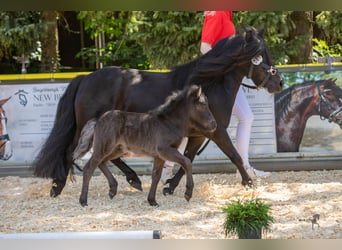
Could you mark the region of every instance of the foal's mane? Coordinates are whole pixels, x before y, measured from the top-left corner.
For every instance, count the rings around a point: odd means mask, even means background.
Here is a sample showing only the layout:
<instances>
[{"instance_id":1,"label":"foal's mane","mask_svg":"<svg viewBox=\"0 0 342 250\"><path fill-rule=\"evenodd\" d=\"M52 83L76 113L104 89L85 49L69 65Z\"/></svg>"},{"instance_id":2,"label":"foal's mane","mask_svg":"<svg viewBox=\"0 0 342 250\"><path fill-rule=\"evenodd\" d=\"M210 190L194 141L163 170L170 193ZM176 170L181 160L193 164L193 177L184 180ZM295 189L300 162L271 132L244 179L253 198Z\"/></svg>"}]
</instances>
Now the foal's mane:
<instances>
[{"instance_id":1,"label":"foal's mane","mask_svg":"<svg viewBox=\"0 0 342 250\"><path fill-rule=\"evenodd\" d=\"M161 117L165 117L166 116L181 104L183 105L183 103L185 100L185 99L187 96L188 91L190 87L187 87L182 90L175 91L170 95L166 98L166 100L163 104L148 112L149 114Z\"/></svg>"},{"instance_id":2,"label":"foal's mane","mask_svg":"<svg viewBox=\"0 0 342 250\"><path fill-rule=\"evenodd\" d=\"M325 80L310 81L306 81L300 84L295 84L279 93L275 95L275 103L276 117L276 121L280 120L281 119L289 113L289 110L292 98L295 93L300 90L304 88L314 85L315 89L318 83L320 84L324 83L329 85L330 87L335 86L334 81L331 79L323 79Z\"/></svg>"},{"instance_id":3,"label":"foal's mane","mask_svg":"<svg viewBox=\"0 0 342 250\"><path fill-rule=\"evenodd\" d=\"M262 37L258 36L258 31L252 27L246 27L234 36L221 39L210 51L196 59L188 63L174 67L171 72L172 76L172 80L179 90L185 85L189 85L195 83L204 87L204 89L215 84L219 84L223 82L226 74L233 71L239 66L250 63L250 59L257 55L262 53L265 47Z\"/></svg>"}]
</instances>

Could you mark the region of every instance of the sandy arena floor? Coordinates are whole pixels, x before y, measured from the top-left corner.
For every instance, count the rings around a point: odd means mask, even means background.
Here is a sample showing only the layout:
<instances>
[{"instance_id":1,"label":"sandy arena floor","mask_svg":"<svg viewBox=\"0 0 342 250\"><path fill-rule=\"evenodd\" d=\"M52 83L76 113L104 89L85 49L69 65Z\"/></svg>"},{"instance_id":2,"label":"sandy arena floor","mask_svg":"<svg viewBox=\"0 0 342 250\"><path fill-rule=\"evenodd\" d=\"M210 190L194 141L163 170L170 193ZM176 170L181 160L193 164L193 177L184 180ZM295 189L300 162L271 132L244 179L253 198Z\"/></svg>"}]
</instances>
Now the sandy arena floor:
<instances>
[{"instance_id":1,"label":"sandy arena floor","mask_svg":"<svg viewBox=\"0 0 342 250\"><path fill-rule=\"evenodd\" d=\"M162 186L159 185L157 197L160 207L150 207L146 199L150 183L150 176L141 176L144 191L140 192L132 189L121 175L116 177L119 183L118 195L111 201L107 194L108 190L106 180L102 175L92 178L88 200L89 207L82 208L78 202L81 184L81 176L76 176L77 181L73 183L69 180L62 194L56 198L49 198L50 180L34 178L5 177L0 179L0 206L1 214L0 233L104 231L141 230L161 230L163 239L216 239L225 238L222 227L224 216L222 209L225 203L232 199L254 196L262 198L272 206L272 215L276 218L271 231L262 238L275 239L335 239L342 238L342 169L332 171L288 172L273 172L271 177L261 181L257 181L257 188L250 190L246 190L237 182L235 174L224 174L194 175L195 186L193 198L188 202L183 198L184 188L184 178L173 196L164 197L161 193ZM320 228L316 227L312 230L310 221L299 221L303 219L309 219L316 213L320 214ZM237 238L232 235L227 238Z\"/></svg>"}]
</instances>

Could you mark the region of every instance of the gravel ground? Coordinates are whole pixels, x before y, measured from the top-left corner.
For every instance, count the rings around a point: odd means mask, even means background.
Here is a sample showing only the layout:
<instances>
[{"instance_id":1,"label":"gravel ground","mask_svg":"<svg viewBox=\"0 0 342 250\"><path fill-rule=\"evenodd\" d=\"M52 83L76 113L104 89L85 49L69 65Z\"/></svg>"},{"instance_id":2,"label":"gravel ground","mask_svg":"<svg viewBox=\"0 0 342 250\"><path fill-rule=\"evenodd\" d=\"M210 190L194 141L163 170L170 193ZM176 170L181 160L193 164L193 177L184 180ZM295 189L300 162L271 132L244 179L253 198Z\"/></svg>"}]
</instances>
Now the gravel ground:
<instances>
[{"instance_id":1,"label":"gravel ground","mask_svg":"<svg viewBox=\"0 0 342 250\"><path fill-rule=\"evenodd\" d=\"M0 178L0 208L1 212L0 233L60 232L83 232L106 231L141 230L161 230L163 239L221 239L225 238L222 225L224 221L224 215L221 210L225 203L233 199L244 197L260 197L270 204L275 221L270 231L262 238L273 239L342 239L342 170L327 171L273 172L269 178L256 181L256 188L247 190L239 184L235 174L198 174L194 175L195 186L193 198L188 203L183 197L185 183L183 179L173 196L163 197L161 184L158 186L157 197L160 207L150 207L147 201L147 195L150 184L150 176L140 176L143 183L143 192L132 189L121 175L115 176L119 183L118 193L113 200L109 200L107 183L103 175L93 177L91 181L87 207L81 207L78 201L82 181L81 176L76 176L76 182L68 182L62 194L56 198L49 198L51 180L36 178L4 177ZM310 220L313 214L320 214L319 229L316 224L313 231ZM226 238L237 238L233 234Z\"/></svg>"}]
</instances>

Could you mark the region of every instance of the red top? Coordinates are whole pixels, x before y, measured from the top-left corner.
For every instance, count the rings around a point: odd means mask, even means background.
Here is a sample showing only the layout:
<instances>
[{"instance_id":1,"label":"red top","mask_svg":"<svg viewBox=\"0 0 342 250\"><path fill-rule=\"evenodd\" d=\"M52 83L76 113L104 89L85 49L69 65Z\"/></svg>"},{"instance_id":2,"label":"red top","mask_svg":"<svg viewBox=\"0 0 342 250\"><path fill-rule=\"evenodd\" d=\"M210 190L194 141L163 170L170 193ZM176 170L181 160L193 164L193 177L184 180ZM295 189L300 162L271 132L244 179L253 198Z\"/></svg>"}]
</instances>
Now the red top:
<instances>
[{"instance_id":1,"label":"red top","mask_svg":"<svg viewBox=\"0 0 342 250\"><path fill-rule=\"evenodd\" d=\"M235 35L235 27L233 21L232 11L205 11L204 16L205 14L204 21L202 31L201 41L207 43L208 43L213 47L217 42L223 38L228 37Z\"/></svg>"}]
</instances>

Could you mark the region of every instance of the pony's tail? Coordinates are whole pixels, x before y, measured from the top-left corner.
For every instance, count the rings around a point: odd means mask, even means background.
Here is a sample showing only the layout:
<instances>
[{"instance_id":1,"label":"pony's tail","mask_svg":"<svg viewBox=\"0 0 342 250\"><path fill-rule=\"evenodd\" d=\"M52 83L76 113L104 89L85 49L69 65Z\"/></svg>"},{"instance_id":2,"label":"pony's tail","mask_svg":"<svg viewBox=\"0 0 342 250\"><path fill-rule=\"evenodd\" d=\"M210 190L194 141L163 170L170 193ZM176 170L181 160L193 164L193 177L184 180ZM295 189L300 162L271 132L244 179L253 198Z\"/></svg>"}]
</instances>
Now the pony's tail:
<instances>
[{"instance_id":1,"label":"pony's tail","mask_svg":"<svg viewBox=\"0 0 342 250\"><path fill-rule=\"evenodd\" d=\"M96 118L89 120L85 125L82 130L81 133L77 146L73 153L73 160L76 160L82 157L89 151L92 146L94 131L96 123Z\"/></svg>"},{"instance_id":2,"label":"pony's tail","mask_svg":"<svg viewBox=\"0 0 342 250\"><path fill-rule=\"evenodd\" d=\"M81 75L76 77L71 81L62 97L61 98L58 104L54 123L53 127L47 139L33 162L32 166L34 175L38 177L65 180L69 172L71 166L66 163L66 153L69 146L72 142L75 134L76 128L74 105L74 101L80 84L85 75Z\"/></svg>"}]
</instances>

